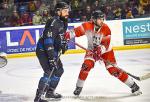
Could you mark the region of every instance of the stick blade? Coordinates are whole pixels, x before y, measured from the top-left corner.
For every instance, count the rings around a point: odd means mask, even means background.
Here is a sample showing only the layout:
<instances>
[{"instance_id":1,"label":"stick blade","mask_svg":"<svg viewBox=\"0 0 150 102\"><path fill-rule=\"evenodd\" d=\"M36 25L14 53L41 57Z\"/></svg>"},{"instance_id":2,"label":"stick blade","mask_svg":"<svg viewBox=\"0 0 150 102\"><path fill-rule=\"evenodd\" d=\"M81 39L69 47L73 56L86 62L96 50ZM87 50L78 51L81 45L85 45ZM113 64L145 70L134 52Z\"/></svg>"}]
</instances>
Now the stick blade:
<instances>
[{"instance_id":1,"label":"stick blade","mask_svg":"<svg viewBox=\"0 0 150 102\"><path fill-rule=\"evenodd\" d=\"M145 80L150 78L150 73L148 73L140 77L141 82L143 80Z\"/></svg>"},{"instance_id":2,"label":"stick blade","mask_svg":"<svg viewBox=\"0 0 150 102\"><path fill-rule=\"evenodd\" d=\"M0 68L1 68L7 65L7 59L5 57L1 57L0 55Z\"/></svg>"}]
</instances>

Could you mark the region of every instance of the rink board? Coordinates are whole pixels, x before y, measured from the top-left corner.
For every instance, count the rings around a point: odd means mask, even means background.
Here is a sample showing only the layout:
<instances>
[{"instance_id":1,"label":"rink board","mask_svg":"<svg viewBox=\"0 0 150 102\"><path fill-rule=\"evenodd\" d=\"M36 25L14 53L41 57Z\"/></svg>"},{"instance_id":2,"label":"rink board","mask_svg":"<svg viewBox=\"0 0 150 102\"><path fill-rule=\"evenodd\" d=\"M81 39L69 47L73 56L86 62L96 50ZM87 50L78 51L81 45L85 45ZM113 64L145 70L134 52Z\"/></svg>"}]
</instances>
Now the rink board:
<instances>
[{"instance_id":1,"label":"rink board","mask_svg":"<svg viewBox=\"0 0 150 102\"><path fill-rule=\"evenodd\" d=\"M141 49L145 49L150 48L150 45L148 44L144 45L139 45L125 46L113 47L114 50L130 50ZM29 53L24 53L14 54L10 54L9 53L8 58L13 58L26 57L31 57L36 55L35 52L31 52ZM73 49L75 50L71 49L73 50L69 50L64 54L72 54L81 53L85 53L85 51L81 49Z\"/></svg>"},{"instance_id":2,"label":"rink board","mask_svg":"<svg viewBox=\"0 0 150 102\"><path fill-rule=\"evenodd\" d=\"M133 19L119 20L106 21L105 23L110 27L112 35L111 45L112 45L114 50L126 50L133 49L150 48L150 18L141 18L137 19ZM16 27L4 28L0 28L0 51L4 52L8 54L8 57L20 57L31 56L35 56L35 51L37 42L44 29L44 25L41 25L37 26L32 26ZM66 54L75 53L83 53L84 51L80 48L79 47L74 45L74 43L69 43L69 49L66 53ZM80 44L85 47L87 47L87 41L86 36L81 36L83 37L76 38L72 40ZM78 26L82 24L83 23L69 23L68 28L69 29L71 29Z\"/></svg>"}]
</instances>

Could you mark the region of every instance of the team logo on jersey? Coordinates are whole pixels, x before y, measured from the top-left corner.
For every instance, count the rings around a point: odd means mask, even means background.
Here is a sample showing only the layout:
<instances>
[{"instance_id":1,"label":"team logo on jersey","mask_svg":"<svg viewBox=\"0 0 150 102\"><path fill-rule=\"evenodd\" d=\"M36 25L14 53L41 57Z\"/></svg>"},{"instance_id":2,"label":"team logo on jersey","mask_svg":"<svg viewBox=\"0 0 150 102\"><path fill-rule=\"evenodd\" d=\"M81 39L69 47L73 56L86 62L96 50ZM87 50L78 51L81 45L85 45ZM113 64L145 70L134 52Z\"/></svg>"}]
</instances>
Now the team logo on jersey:
<instances>
[{"instance_id":1,"label":"team logo on jersey","mask_svg":"<svg viewBox=\"0 0 150 102\"><path fill-rule=\"evenodd\" d=\"M48 32L47 36L50 37L52 37L52 32Z\"/></svg>"},{"instance_id":2,"label":"team logo on jersey","mask_svg":"<svg viewBox=\"0 0 150 102\"><path fill-rule=\"evenodd\" d=\"M93 45L96 46L100 45L101 41L101 36L98 34L94 34L93 39Z\"/></svg>"}]
</instances>

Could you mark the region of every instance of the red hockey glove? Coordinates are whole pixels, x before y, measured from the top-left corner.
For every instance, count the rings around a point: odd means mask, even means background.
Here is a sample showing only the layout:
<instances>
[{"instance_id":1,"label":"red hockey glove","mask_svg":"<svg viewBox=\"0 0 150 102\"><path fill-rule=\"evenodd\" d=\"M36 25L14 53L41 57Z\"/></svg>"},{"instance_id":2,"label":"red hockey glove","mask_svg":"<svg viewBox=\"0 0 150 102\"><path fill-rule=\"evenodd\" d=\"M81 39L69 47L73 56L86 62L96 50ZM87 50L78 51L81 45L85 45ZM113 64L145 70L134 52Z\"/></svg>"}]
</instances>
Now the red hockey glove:
<instances>
[{"instance_id":1,"label":"red hockey glove","mask_svg":"<svg viewBox=\"0 0 150 102\"><path fill-rule=\"evenodd\" d=\"M64 35L64 37L68 42L70 39L70 32L66 32Z\"/></svg>"},{"instance_id":2,"label":"red hockey glove","mask_svg":"<svg viewBox=\"0 0 150 102\"><path fill-rule=\"evenodd\" d=\"M97 61L101 59L102 49L101 51L101 46L97 46L95 49L94 47L93 54L94 52L93 57L95 60L96 61Z\"/></svg>"}]
</instances>

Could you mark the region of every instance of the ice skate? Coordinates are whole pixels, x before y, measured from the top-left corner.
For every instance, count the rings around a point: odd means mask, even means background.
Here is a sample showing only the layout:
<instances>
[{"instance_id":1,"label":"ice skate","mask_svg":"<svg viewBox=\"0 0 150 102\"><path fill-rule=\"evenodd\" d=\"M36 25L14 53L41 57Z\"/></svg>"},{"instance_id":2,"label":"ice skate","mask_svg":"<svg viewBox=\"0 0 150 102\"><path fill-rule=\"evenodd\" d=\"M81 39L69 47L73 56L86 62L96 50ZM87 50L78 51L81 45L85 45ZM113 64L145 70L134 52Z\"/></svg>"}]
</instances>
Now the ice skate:
<instances>
[{"instance_id":1,"label":"ice skate","mask_svg":"<svg viewBox=\"0 0 150 102\"><path fill-rule=\"evenodd\" d=\"M36 94L34 101L35 102L48 102L48 101L41 98L43 97L39 94L41 94L41 90L40 92L38 88Z\"/></svg>"},{"instance_id":2,"label":"ice skate","mask_svg":"<svg viewBox=\"0 0 150 102\"><path fill-rule=\"evenodd\" d=\"M140 88L134 81L134 83L131 87L131 92L135 95L139 95L143 93L140 91Z\"/></svg>"},{"instance_id":3,"label":"ice skate","mask_svg":"<svg viewBox=\"0 0 150 102\"><path fill-rule=\"evenodd\" d=\"M75 92L74 90L74 95L79 96L82 90L82 87L76 87Z\"/></svg>"},{"instance_id":4,"label":"ice skate","mask_svg":"<svg viewBox=\"0 0 150 102\"><path fill-rule=\"evenodd\" d=\"M61 94L55 93L52 91L48 91L45 96L45 99L48 101L50 101L55 100L53 101L61 100L62 96Z\"/></svg>"},{"instance_id":5,"label":"ice skate","mask_svg":"<svg viewBox=\"0 0 150 102\"><path fill-rule=\"evenodd\" d=\"M38 101L39 100L34 100L34 102L49 102L47 100L41 99Z\"/></svg>"}]
</instances>

